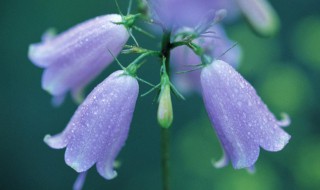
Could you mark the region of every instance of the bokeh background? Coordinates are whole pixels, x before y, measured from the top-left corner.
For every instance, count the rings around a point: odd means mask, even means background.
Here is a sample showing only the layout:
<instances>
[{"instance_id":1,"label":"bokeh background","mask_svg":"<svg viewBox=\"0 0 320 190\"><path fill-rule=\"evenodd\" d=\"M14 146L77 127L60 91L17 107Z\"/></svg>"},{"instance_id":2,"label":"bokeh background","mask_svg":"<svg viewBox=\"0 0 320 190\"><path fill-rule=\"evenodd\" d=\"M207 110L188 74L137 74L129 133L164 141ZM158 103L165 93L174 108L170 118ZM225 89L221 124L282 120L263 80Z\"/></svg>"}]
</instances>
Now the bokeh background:
<instances>
[{"instance_id":1,"label":"bokeh background","mask_svg":"<svg viewBox=\"0 0 320 190\"><path fill-rule=\"evenodd\" d=\"M272 0L271 2L281 17L282 27L278 35L270 39L257 38L242 19L227 26L228 35L242 46L244 55L239 71L253 85L272 111L278 116L283 111L288 112L292 119L292 125L286 129L292 136L290 143L281 152L273 153L262 151L256 166L256 174L252 175L244 170L234 170L231 166L221 169L214 169L210 161L219 159L222 153L219 144L206 115L202 101L198 96L188 97L187 101L174 100L175 120L173 124L171 147L171 169L172 189L192 190L196 189L211 190L215 189L224 190L236 189L257 190L269 190L292 189L315 190L320 189L320 87L320 0L300 0L282 1ZM110 0L56 0L52 1L36 0L0 0L0 54L1 58L0 83L0 190L30 189L34 190L53 189L70 189L77 175L72 169L65 165L63 158L64 150L52 150L42 142L45 134L54 134L63 130L76 108L70 98L59 108L52 107L50 103L51 97L40 88L42 70L34 66L27 58L28 44L40 41L40 37L47 28L54 27L61 31L87 19L103 14L116 12L115 3ZM119 177L109 182L98 175L94 167L89 172L84 189L161 190L159 128L156 122L156 104L152 103L154 96L150 95L138 101L128 140L119 157L122 166L118 170ZM158 81L158 69L154 69L156 64L149 63L146 67L142 76L153 83ZM87 89L87 93L100 81L118 67L114 64L103 72ZM152 48L158 48L154 41L138 34L141 43ZM133 58L121 55L120 60L126 64ZM128 2L119 0L124 11ZM141 84L141 92L148 90L147 86ZM155 58L149 62L156 62Z\"/></svg>"}]
</instances>

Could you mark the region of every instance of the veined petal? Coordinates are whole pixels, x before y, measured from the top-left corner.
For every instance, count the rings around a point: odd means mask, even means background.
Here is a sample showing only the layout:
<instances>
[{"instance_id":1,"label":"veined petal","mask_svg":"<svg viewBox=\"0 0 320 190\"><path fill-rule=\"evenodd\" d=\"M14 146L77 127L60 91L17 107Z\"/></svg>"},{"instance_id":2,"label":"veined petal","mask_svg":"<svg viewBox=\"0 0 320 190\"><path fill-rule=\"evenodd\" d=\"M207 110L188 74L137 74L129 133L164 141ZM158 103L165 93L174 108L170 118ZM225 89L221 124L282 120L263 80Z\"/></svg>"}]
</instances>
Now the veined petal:
<instances>
[{"instance_id":1,"label":"veined petal","mask_svg":"<svg viewBox=\"0 0 320 190\"><path fill-rule=\"evenodd\" d=\"M44 140L51 148L62 148L67 147L65 155L65 159L66 163L78 172L85 172L93 165L97 163L98 172L106 179L111 179L115 177L116 173L113 169L113 164L116 157L123 146L127 138L138 94L139 88L137 80L121 71L116 71L96 87L79 107L64 131L57 135L53 136L47 135Z\"/></svg>"},{"instance_id":2,"label":"veined petal","mask_svg":"<svg viewBox=\"0 0 320 190\"><path fill-rule=\"evenodd\" d=\"M149 0L148 2L150 10L150 13L154 20L156 20L161 23L168 28L177 27L189 26L190 27L197 25L198 23L206 13L212 10L226 9L228 13L229 17L226 19L233 19L237 16L239 12L238 7L234 1L235 0Z\"/></svg>"},{"instance_id":3,"label":"veined petal","mask_svg":"<svg viewBox=\"0 0 320 190\"><path fill-rule=\"evenodd\" d=\"M233 67L237 67L239 65L241 58L241 50L240 46L236 46L226 53L225 52L234 45L233 41L229 39L221 25L216 25L208 30L213 33L214 36L206 37L201 37L195 42L205 50L208 55L214 59L215 58L220 57L220 59L225 61L232 65ZM185 71L193 69L192 65L201 64L201 59L189 48L185 46L175 48L172 52L172 61L175 71ZM200 77L200 70L196 70L188 73L175 75L173 77L174 82L182 93L188 94L194 91L201 92ZM225 53L221 58L220 56L224 53Z\"/></svg>"},{"instance_id":4,"label":"veined petal","mask_svg":"<svg viewBox=\"0 0 320 190\"><path fill-rule=\"evenodd\" d=\"M107 36L111 34L116 33L125 27L121 25L117 25L111 22L121 22L122 20L121 16L116 14L106 15L97 17L81 23L58 35L54 36L52 30L47 31L44 35L42 42L35 44L31 44L29 51L29 57L32 62L36 65L40 67L47 67L52 64L60 62L66 62L71 59L77 58L79 56L78 54L84 53L91 49L100 38L101 42L105 37L102 36Z\"/></svg>"},{"instance_id":5,"label":"veined petal","mask_svg":"<svg viewBox=\"0 0 320 190\"><path fill-rule=\"evenodd\" d=\"M118 55L121 50L129 38L128 30L122 25L115 24L115 22L121 22L122 20L121 16L116 14L111 14L97 17L80 24L53 38L46 38L46 40L41 43L31 45L29 51L29 57L32 62L38 66L46 68L42 77L42 87L54 96L63 95L68 91L73 89L77 89L86 85L93 79L107 66L113 61L113 56L108 52L108 48L114 55Z\"/></svg>"},{"instance_id":6,"label":"veined petal","mask_svg":"<svg viewBox=\"0 0 320 190\"><path fill-rule=\"evenodd\" d=\"M286 113L281 113L282 118L279 122L278 120L278 125L282 127L288 127L290 125L291 121L291 120L288 114Z\"/></svg>"},{"instance_id":7,"label":"veined petal","mask_svg":"<svg viewBox=\"0 0 320 190\"><path fill-rule=\"evenodd\" d=\"M100 166L102 162L107 166L104 168L112 168L113 162L123 145L127 137L134 109L138 94L138 84L136 79L130 76L125 75L123 71L116 71L96 87L79 107L66 128L66 133L68 134L69 138L65 155L65 159L66 163L78 172L82 172L87 170L96 163L98 163L99 172L103 177L108 176L106 170L102 170Z\"/></svg>"},{"instance_id":8,"label":"veined petal","mask_svg":"<svg viewBox=\"0 0 320 190\"><path fill-rule=\"evenodd\" d=\"M212 161L213 166L216 168L222 168L228 165L229 161L229 159L227 155L223 149L223 156L217 161Z\"/></svg>"},{"instance_id":9,"label":"veined petal","mask_svg":"<svg viewBox=\"0 0 320 190\"><path fill-rule=\"evenodd\" d=\"M259 146L269 151L280 151L288 143L290 136L279 126L277 121L273 114L268 109L257 94L253 87L238 73L228 64L220 60L215 60L213 63L203 69L201 73L201 80L204 103L210 119L223 146L235 169L251 167L256 161L259 155Z\"/></svg>"},{"instance_id":10,"label":"veined petal","mask_svg":"<svg viewBox=\"0 0 320 190\"><path fill-rule=\"evenodd\" d=\"M47 134L44 138L44 142L49 146L52 148L56 149L60 149L65 148L68 143L68 139L65 135L65 134L61 133L63 134L58 134L54 136L48 135Z\"/></svg>"}]
</instances>

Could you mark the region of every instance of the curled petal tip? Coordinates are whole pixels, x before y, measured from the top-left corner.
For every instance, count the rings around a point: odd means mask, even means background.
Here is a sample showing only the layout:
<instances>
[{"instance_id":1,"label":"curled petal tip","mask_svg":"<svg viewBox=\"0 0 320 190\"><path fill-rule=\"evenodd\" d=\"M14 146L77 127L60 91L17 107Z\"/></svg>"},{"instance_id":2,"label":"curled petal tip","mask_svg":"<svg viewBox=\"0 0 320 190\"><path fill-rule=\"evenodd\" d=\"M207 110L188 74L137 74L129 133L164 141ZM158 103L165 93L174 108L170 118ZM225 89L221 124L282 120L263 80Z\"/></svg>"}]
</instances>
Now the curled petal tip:
<instances>
[{"instance_id":1,"label":"curled petal tip","mask_svg":"<svg viewBox=\"0 0 320 190\"><path fill-rule=\"evenodd\" d=\"M50 143L50 141L51 135L45 135L44 139L43 140L45 143L49 145Z\"/></svg>"},{"instance_id":2,"label":"curled petal tip","mask_svg":"<svg viewBox=\"0 0 320 190\"><path fill-rule=\"evenodd\" d=\"M225 153L224 151L222 158L219 158L221 159L217 161L213 160L212 159L212 164L214 167L220 169L218 168L222 168L228 165L229 161L229 160L226 154Z\"/></svg>"},{"instance_id":3,"label":"curled petal tip","mask_svg":"<svg viewBox=\"0 0 320 190\"><path fill-rule=\"evenodd\" d=\"M99 174L103 177L108 180L115 179L113 178L117 177L117 172L114 170L111 169L103 172L100 172L100 170L98 170Z\"/></svg>"},{"instance_id":4,"label":"curled petal tip","mask_svg":"<svg viewBox=\"0 0 320 190\"><path fill-rule=\"evenodd\" d=\"M277 122L279 126L283 127L287 127L291 124L291 120L289 115L286 113L281 113L282 120L281 118L281 120Z\"/></svg>"},{"instance_id":5,"label":"curled petal tip","mask_svg":"<svg viewBox=\"0 0 320 190\"><path fill-rule=\"evenodd\" d=\"M30 46L29 44L28 51L28 57L34 64L35 65L39 67L43 67L45 66L40 66L42 65L38 63L37 58L39 56L39 52L37 46L38 48L38 44L31 44Z\"/></svg>"},{"instance_id":6,"label":"curled petal tip","mask_svg":"<svg viewBox=\"0 0 320 190\"><path fill-rule=\"evenodd\" d=\"M98 161L96 165L97 170L99 174L103 177L108 180L115 179L113 178L117 177L117 172L113 169L119 165L119 162L115 161L114 158L108 157L103 157L102 160Z\"/></svg>"},{"instance_id":7,"label":"curled petal tip","mask_svg":"<svg viewBox=\"0 0 320 190\"><path fill-rule=\"evenodd\" d=\"M28 50L28 56L30 60L33 56L35 52L35 46L36 45L33 44L29 45Z\"/></svg>"},{"instance_id":8,"label":"curled petal tip","mask_svg":"<svg viewBox=\"0 0 320 190\"><path fill-rule=\"evenodd\" d=\"M52 148L57 149L61 149L65 147L66 147L67 143L65 137L64 139L63 135L59 134L54 136L48 135L46 135L43 140L44 140L45 143Z\"/></svg>"},{"instance_id":9,"label":"curled petal tip","mask_svg":"<svg viewBox=\"0 0 320 190\"><path fill-rule=\"evenodd\" d=\"M105 158L104 159L98 162L97 161L96 167L99 174L103 177L108 180L115 179L113 178L117 177L117 172L112 168L116 165L116 161L112 161L108 160Z\"/></svg>"},{"instance_id":10,"label":"curled petal tip","mask_svg":"<svg viewBox=\"0 0 320 190\"><path fill-rule=\"evenodd\" d=\"M65 159L67 165L69 166L77 172L79 173L84 172L88 170L88 168L84 169L82 166L82 164L81 164L77 161L72 161L68 159Z\"/></svg>"},{"instance_id":11,"label":"curled petal tip","mask_svg":"<svg viewBox=\"0 0 320 190\"><path fill-rule=\"evenodd\" d=\"M43 42L51 40L57 35L57 32L55 28L50 28L46 30L42 36L41 40L42 38L42 41L45 41Z\"/></svg>"}]
</instances>

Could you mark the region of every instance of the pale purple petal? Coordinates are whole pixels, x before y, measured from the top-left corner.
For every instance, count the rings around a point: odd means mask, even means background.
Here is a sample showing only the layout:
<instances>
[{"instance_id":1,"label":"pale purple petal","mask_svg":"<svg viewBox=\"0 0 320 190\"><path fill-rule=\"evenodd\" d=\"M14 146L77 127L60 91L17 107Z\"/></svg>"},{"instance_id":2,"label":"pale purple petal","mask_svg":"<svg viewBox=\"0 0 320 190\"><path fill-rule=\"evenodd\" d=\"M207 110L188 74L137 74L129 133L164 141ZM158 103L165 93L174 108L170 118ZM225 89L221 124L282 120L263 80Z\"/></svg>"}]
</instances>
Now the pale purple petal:
<instances>
[{"instance_id":1,"label":"pale purple petal","mask_svg":"<svg viewBox=\"0 0 320 190\"><path fill-rule=\"evenodd\" d=\"M86 179L87 172L81 172L78 176L73 186L73 190L82 190L84 183Z\"/></svg>"},{"instance_id":2,"label":"pale purple petal","mask_svg":"<svg viewBox=\"0 0 320 190\"><path fill-rule=\"evenodd\" d=\"M46 137L45 141L50 146L55 148L62 144L67 147L65 155L65 159L66 163L78 172L82 172L87 170L96 163L100 174L107 179L111 179L109 174L113 172L113 162L120 150L124 144L127 137L137 98L139 89L137 80L129 75L124 74L124 71L116 71L96 87L79 107L66 128L61 134L53 137Z\"/></svg>"},{"instance_id":3,"label":"pale purple petal","mask_svg":"<svg viewBox=\"0 0 320 190\"><path fill-rule=\"evenodd\" d=\"M49 146L52 148L57 149L61 149L66 147L68 143L68 139L69 140L66 135L68 133L61 133L53 136L49 135L46 135L44 138L44 142Z\"/></svg>"},{"instance_id":4,"label":"pale purple petal","mask_svg":"<svg viewBox=\"0 0 320 190\"><path fill-rule=\"evenodd\" d=\"M253 87L238 73L228 64L221 60L217 60L205 67L201 73L201 81L204 103L210 119L223 146L230 160L232 161L234 168L244 168L251 167L256 161L259 155L259 146L269 151L280 151L288 142L290 137L278 124L278 122L274 116L256 93Z\"/></svg>"},{"instance_id":5,"label":"pale purple petal","mask_svg":"<svg viewBox=\"0 0 320 190\"><path fill-rule=\"evenodd\" d=\"M248 21L254 30L259 34L265 36L269 36L274 34L278 30L279 26L279 19L277 14L273 8L269 3L267 0L236 0L241 10Z\"/></svg>"},{"instance_id":6,"label":"pale purple petal","mask_svg":"<svg viewBox=\"0 0 320 190\"><path fill-rule=\"evenodd\" d=\"M119 53L129 38L129 35L125 26L113 23L122 21L121 15L112 14L110 15L100 16L80 24L66 31L55 37L45 38L44 42L37 44L31 45L29 51L29 57L34 64L45 68L42 78L42 87L54 96L62 95L71 90L82 88L98 75L101 71L113 61L113 56L108 52L108 48L115 56Z\"/></svg>"},{"instance_id":7,"label":"pale purple petal","mask_svg":"<svg viewBox=\"0 0 320 190\"><path fill-rule=\"evenodd\" d=\"M224 150L223 152L223 156L217 161L213 161L212 163L215 168L221 168L227 166L229 162L229 159L226 153L225 152Z\"/></svg>"},{"instance_id":8,"label":"pale purple petal","mask_svg":"<svg viewBox=\"0 0 320 190\"><path fill-rule=\"evenodd\" d=\"M288 127L290 125L291 121L291 120L288 114L286 113L281 113L282 119L278 121L278 125L282 127Z\"/></svg>"},{"instance_id":9,"label":"pale purple petal","mask_svg":"<svg viewBox=\"0 0 320 190\"><path fill-rule=\"evenodd\" d=\"M154 19L160 22L168 28L172 28L174 26L178 27L185 26L193 26L197 25L202 18L211 10L226 9L230 18L235 18L238 14L238 8L234 1L235 0L148 0L149 5L151 14Z\"/></svg>"},{"instance_id":10,"label":"pale purple petal","mask_svg":"<svg viewBox=\"0 0 320 190\"><path fill-rule=\"evenodd\" d=\"M237 18L238 17L240 12L236 2L234 1L236 0L202 0L206 2L205 6L209 7L212 9L216 10L223 9L227 10L227 17L225 18L227 21L231 21ZM198 0L194 0L196 1Z\"/></svg>"},{"instance_id":11,"label":"pale purple petal","mask_svg":"<svg viewBox=\"0 0 320 190\"><path fill-rule=\"evenodd\" d=\"M233 67L237 67L239 65L241 58L241 49L239 45L226 52L229 49L236 43L229 39L220 25L216 25L210 29L214 35L213 37L202 37L197 40L196 39L196 43L205 49L206 53L214 59L220 57L220 59L225 61L232 65ZM185 71L193 69L190 65L194 65L201 64L201 60L192 50L185 46L180 47L176 48L172 51L172 59L173 69L176 71ZM200 76L200 70L187 73L175 75L173 77L174 84L178 86L176 87L184 94L189 94L194 91L201 93ZM225 54L221 56L224 52Z\"/></svg>"}]
</instances>

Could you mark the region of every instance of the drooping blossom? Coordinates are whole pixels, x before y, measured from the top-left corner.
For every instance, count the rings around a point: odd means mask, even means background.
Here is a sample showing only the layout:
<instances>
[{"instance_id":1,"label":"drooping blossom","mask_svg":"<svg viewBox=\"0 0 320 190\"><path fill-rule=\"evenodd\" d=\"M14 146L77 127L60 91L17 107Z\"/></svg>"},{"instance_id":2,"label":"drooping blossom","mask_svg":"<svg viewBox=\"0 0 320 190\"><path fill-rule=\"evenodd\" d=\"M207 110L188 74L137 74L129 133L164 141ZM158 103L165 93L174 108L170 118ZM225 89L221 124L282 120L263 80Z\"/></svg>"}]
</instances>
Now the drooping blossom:
<instances>
[{"instance_id":1,"label":"drooping blossom","mask_svg":"<svg viewBox=\"0 0 320 190\"><path fill-rule=\"evenodd\" d=\"M208 30L213 33L213 36L201 37L194 42L202 48L203 48L207 56L211 57L212 59L219 57L219 59L223 60L229 63L234 67L238 66L241 59L241 50L240 46L236 46L231 49L230 48L236 43L229 39L224 30L221 26L216 24ZM199 56L194 53L191 49L186 46L181 46L174 49L171 55L173 70L176 71L187 71L193 69L192 65L201 64L201 60ZM201 93L200 76L200 70L190 72L181 74L177 74L173 75L173 80L177 87L181 92L185 94L189 94L193 92L197 92Z\"/></svg>"},{"instance_id":2,"label":"drooping blossom","mask_svg":"<svg viewBox=\"0 0 320 190\"><path fill-rule=\"evenodd\" d=\"M63 132L54 136L47 135L43 140L51 147L57 149L61 149L66 147L65 158L65 163L80 173L85 172L95 164L100 175L107 179L112 179L118 174L113 169L114 160L123 146L127 138L138 94L139 88L137 80L123 71L116 71L107 78L95 88L78 108Z\"/></svg>"},{"instance_id":3,"label":"drooping blossom","mask_svg":"<svg viewBox=\"0 0 320 190\"><path fill-rule=\"evenodd\" d=\"M258 159L260 147L268 151L281 151L291 138L281 127L283 125L288 125L288 122L279 122L262 101L252 86L238 73L230 65L223 61L219 60L215 60L201 71L201 83L204 103L209 117L226 154L224 163L230 159L235 169L252 167Z\"/></svg>"},{"instance_id":4,"label":"drooping blossom","mask_svg":"<svg viewBox=\"0 0 320 190\"><path fill-rule=\"evenodd\" d=\"M225 9L228 13L230 18L234 18L239 12L238 8L234 0L148 0L150 11L151 17L157 21L161 23L168 28L177 27L192 27L198 24L202 17L206 15L209 11L214 10Z\"/></svg>"},{"instance_id":5,"label":"drooping blossom","mask_svg":"<svg viewBox=\"0 0 320 190\"><path fill-rule=\"evenodd\" d=\"M245 16L249 23L255 31L259 34L263 36L270 36L276 33L279 27L279 20L278 16L276 12L267 0L236 0L239 7L242 11L243 15Z\"/></svg>"},{"instance_id":6,"label":"drooping blossom","mask_svg":"<svg viewBox=\"0 0 320 190\"><path fill-rule=\"evenodd\" d=\"M35 65L45 69L42 78L42 88L44 89L57 98L63 98L68 91L71 91L74 97L77 98L80 94L82 89L101 72L106 67L113 61L113 57L108 51L109 49L115 56L119 53L129 38L128 32L125 26L116 23L122 22L122 16L115 14L100 16L77 25L57 36L45 35L43 40L41 43L29 45L29 58Z\"/></svg>"},{"instance_id":7,"label":"drooping blossom","mask_svg":"<svg viewBox=\"0 0 320 190\"><path fill-rule=\"evenodd\" d=\"M218 11L216 10L225 9L229 15L226 18L227 21L231 20L235 20L240 14L244 15L248 22L257 33L263 36L269 36L274 34L278 30L279 26L279 20L277 15L273 8L267 0L149 0L150 13L153 18L157 21L161 23L168 28L178 27L178 28L187 26L188 27L192 27L197 25L203 16L210 11L213 10Z\"/></svg>"}]
</instances>

